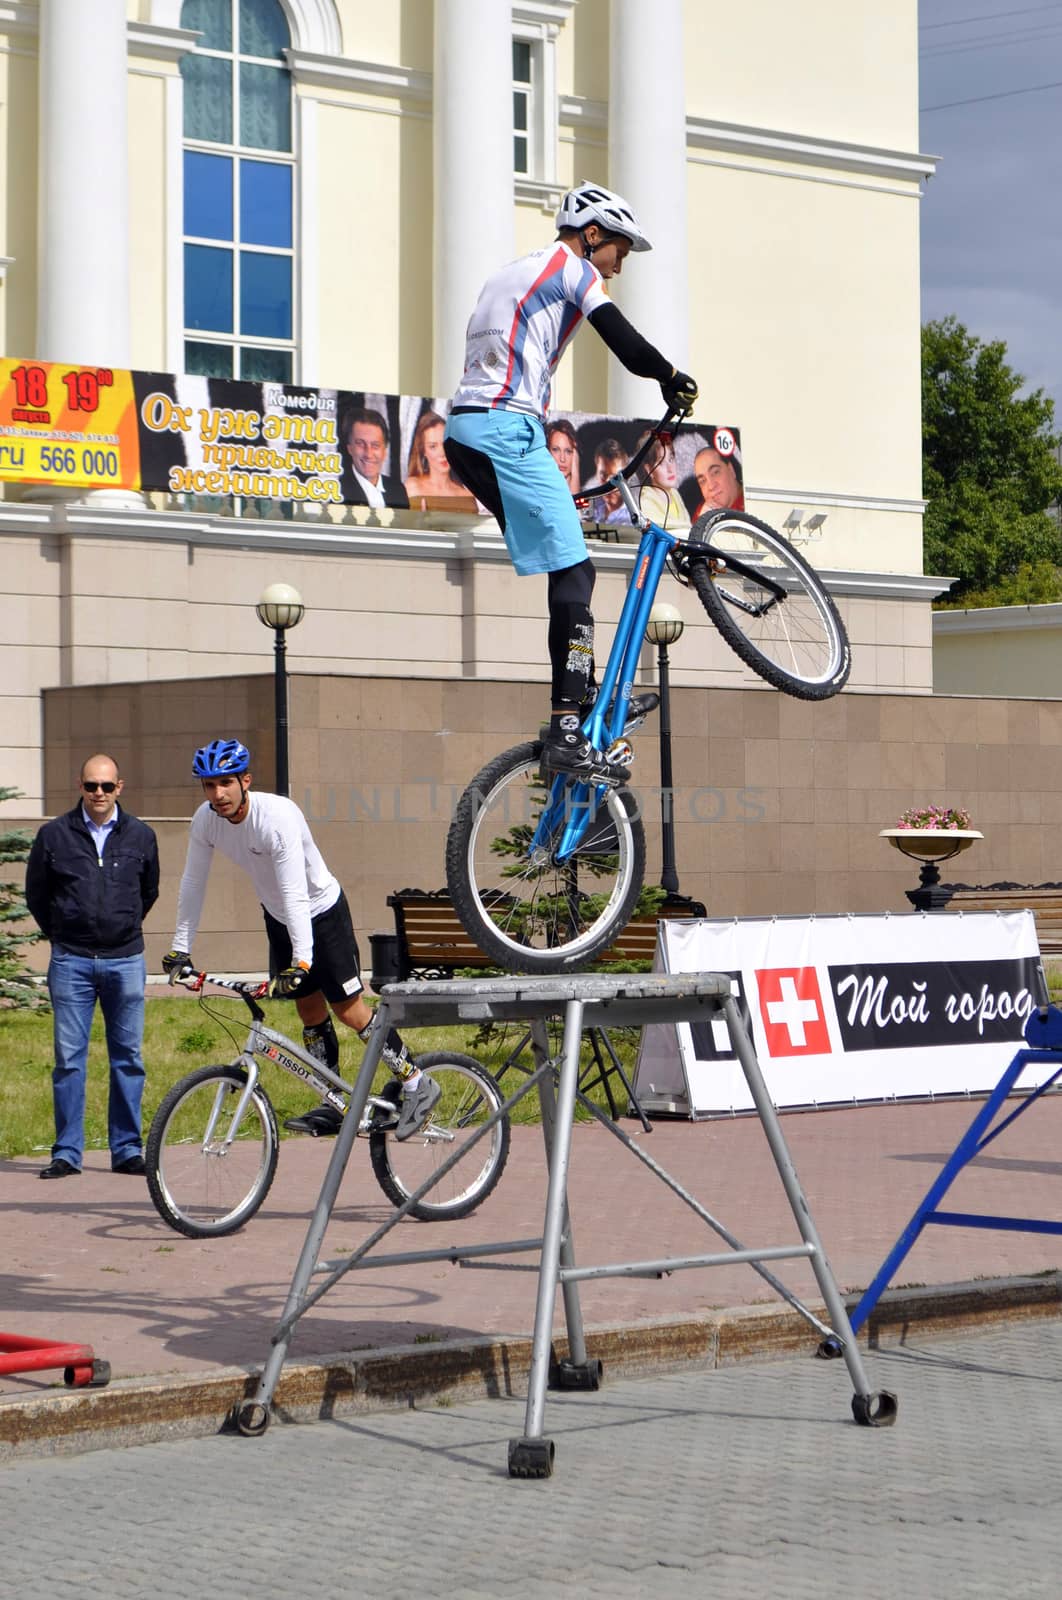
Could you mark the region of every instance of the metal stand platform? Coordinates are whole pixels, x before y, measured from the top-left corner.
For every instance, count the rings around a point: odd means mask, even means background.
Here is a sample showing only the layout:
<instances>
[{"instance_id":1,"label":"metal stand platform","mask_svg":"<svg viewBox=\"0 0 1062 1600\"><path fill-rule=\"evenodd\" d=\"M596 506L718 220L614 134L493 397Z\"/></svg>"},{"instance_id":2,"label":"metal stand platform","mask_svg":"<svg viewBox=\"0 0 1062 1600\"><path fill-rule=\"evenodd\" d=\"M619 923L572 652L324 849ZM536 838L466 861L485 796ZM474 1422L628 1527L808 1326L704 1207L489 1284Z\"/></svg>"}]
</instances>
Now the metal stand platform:
<instances>
[{"instance_id":1,"label":"metal stand platform","mask_svg":"<svg viewBox=\"0 0 1062 1600\"><path fill-rule=\"evenodd\" d=\"M637 975L408 982L384 988L378 1023L363 1059L267 1360L254 1398L239 1407L234 1417L240 1433L256 1437L268 1427L269 1410L296 1323L345 1273L358 1267L444 1260L465 1262L524 1251L539 1251L538 1288L524 1434L510 1441L508 1461L510 1477L548 1477L553 1470L554 1443L544 1436L545 1395L549 1382L562 1389L598 1389L602 1364L588 1359L578 1295L580 1279L625 1276L655 1277L681 1269L745 1261L843 1353L853 1385L852 1411L858 1423L881 1427L894 1422L898 1403L889 1391L871 1392L838 1288L825 1255L726 975ZM491 1120L501 1116L538 1083L549 1175L542 1238L371 1258L369 1252L437 1179L438 1173L349 1257L332 1263L316 1260L390 1025L429 1027L490 1020L530 1022L536 1068ZM740 1242L578 1089L581 1036L586 1028L713 1019L720 1011L725 1018L802 1240L797 1245L750 1248ZM567 1202L567 1180L576 1098L730 1246L724 1253L596 1266L577 1266ZM762 1263L791 1258L809 1259L832 1324L827 1328ZM551 1367L551 1337L557 1288L563 1296L570 1359ZM559 1060L550 1059L546 1021L563 1016L563 1045ZM448 1166L461 1159L471 1140L450 1156ZM310 1292L313 1273L325 1272L325 1280Z\"/></svg>"},{"instance_id":2,"label":"metal stand platform","mask_svg":"<svg viewBox=\"0 0 1062 1600\"><path fill-rule=\"evenodd\" d=\"M964 1167L1056 1085L1062 1074L1062 1011L1053 1005L1031 1015L1023 1031L1029 1047L1017 1051L982 1107L978 1111L850 1316L851 1328L857 1332L864 1325L926 1225L937 1225L1062 1235L1062 1221L941 1210L939 1204ZM1031 1065L1045 1065L1056 1069L993 1128L993 1123L1024 1070ZM820 1353L827 1357L842 1353L833 1338L824 1342Z\"/></svg>"}]
</instances>

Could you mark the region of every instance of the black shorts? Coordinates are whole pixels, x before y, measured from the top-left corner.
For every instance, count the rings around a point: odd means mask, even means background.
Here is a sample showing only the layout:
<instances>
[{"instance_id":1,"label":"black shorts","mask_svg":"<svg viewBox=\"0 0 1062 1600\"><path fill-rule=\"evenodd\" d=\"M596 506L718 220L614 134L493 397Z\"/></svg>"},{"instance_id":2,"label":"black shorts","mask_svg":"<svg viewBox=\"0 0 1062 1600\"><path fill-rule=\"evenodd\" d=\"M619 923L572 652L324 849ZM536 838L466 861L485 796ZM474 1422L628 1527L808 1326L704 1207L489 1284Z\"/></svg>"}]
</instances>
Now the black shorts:
<instances>
[{"instance_id":1,"label":"black shorts","mask_svg":"<svg viewBox=\"0 0 1062 1600\"><path fill-rule=\"evenodd\" d=\"M348 903L342 890L335 904L312 919L313 950L311 968L297 998L320 993L329 1001L340 1003L357 998L363 990L360 974L360 957ZM263 908L270 953L270 976L275 977L293 964L293 952L288 928Z\"/></svg>"}]
</instances>

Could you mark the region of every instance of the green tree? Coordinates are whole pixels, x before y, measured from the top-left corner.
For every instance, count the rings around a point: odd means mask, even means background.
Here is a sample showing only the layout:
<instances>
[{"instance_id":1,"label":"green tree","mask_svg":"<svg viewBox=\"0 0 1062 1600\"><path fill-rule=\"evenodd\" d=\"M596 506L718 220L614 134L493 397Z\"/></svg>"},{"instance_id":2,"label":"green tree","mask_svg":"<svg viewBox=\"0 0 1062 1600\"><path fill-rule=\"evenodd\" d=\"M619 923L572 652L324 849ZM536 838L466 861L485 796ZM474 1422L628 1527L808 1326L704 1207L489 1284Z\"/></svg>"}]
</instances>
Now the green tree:
<instances>
[{"instance_id":1,"label":"green tree","mask_svg":"<svg viewBox=\"0 0 1062 1600\"><path fill-rule=\"evenodd\" d=\"M5 1006L33 1010L46 1009L47 1001L35 977L24 968L21 952L23 947L38 941L41 936L35 931L8 931L8 925L28 919L29 914L23 893L17 883L0 881L0 1009ZM6 828L0 821L0 865L27 860L33 837L23 831ZM19 798L19 791L0 785L0 802Z\"/></svg>"},{"instance_id":2,"label":"green tree","mask_svg":"<svg viewBox=\"0 0 1062 1600\"><path fill-rule=\"evenodd\" d=\"M1003 341L981 342L953 317L925 324L922 336L923 490L928 502L924 526L926 570L958 578L944 605L1035 603L1062 598L1062 529L1049 508L1062 498L1062 471L1056 453L1060 440L1053 430L1054 404L1041 390L1019 397L1024 378L1008 365Z\"/></svg>"}]
</instances>

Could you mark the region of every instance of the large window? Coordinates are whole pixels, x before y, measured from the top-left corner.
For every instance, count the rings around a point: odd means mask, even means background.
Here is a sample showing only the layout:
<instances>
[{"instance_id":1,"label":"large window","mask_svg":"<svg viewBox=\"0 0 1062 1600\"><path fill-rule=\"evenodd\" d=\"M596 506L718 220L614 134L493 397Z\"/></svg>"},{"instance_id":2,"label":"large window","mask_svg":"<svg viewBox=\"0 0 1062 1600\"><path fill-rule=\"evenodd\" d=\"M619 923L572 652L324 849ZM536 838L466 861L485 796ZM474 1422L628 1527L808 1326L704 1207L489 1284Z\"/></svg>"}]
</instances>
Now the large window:
<instances>
[{"instance_id":1,"label":"large window","mask_svg":"<svg viewBox=\"0 0 1062 1600\"><path fill-rule=\"evenodd\" d=\"M534 93L533 48L530 42L514 39L512 47L513 72L514 172L521 175L535 175L535 153L532 142L534 122L532 115L532 98Z\"/></svg>"},{"instance_id":2,"label":"large window","mask_svg":"<svg viewBox=\"0 0 1062 1600\"><path fill-rule=\"evenodd\" d=\"M291 38L280 0L183 0L180 26L200 32L196 50L181 59L184 84L184 364L188 373L290 382L294 357L294 159L292 149L292 86L283 53Z\"/></svg>"}]
</instances>

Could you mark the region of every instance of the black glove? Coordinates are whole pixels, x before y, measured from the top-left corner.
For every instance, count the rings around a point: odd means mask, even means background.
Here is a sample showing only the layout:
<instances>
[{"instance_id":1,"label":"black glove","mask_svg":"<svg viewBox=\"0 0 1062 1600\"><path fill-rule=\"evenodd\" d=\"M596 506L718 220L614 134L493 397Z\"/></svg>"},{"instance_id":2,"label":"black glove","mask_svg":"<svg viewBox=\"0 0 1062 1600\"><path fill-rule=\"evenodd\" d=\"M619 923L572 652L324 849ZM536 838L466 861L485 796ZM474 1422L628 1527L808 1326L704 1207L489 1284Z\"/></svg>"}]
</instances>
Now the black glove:
<instances>
[{"instance_id":1,"label":"black glove","mask_svg":"<svg viewBox=\"0 0 1062 1600\"><path fill-rule=\"evenodd\" d=\"M297 963L277 974L271 985L271 996L278 998L292 998L299 992L305 981L309 969L305 964Z\"/></svg>"},{"instance_id":2,"label":"black glove","mask_svg":"<svg viewBox=\"0 0 1062 1600\"><path fill-rule=\"evenodd\" d=\"M191 958L189 953L176 949L172 949L162 957L162 970L167 975L171 986L177 981L182 971L191 966Z\"/></svg>"},{"instance_id":3,"label":"black glove","mask_svg":"<svg viewBox=\"0 0 1062 1600\"><path fill-rule=\"evenodd\" d=\"M661 383L663 397L668 407L690 410L699 395L698 386L695 379L685 373L675 370L669 379Z\"/></svg>"}]
</instances>

